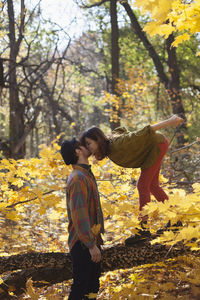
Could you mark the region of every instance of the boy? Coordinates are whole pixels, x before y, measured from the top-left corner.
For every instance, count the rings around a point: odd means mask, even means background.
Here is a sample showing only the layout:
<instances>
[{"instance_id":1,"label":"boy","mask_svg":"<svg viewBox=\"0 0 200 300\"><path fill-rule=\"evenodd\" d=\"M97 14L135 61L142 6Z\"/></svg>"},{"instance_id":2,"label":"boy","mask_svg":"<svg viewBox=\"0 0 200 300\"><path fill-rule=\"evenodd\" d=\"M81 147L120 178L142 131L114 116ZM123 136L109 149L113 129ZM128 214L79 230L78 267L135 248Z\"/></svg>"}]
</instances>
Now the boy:
<instances>
[{"instance_id":1,"label":"boy","mask_svg":"<svg viewBox=\"0 0 200 300\"><path fill-rule=\"evenodd\" d=\"M104 224L103 217L98 190L95 178L91 170L88 160L90 153L85 147L80 145L80 143L74 137L73 139L64 141L61 147L61 154L64 160L67 165L72 165L73 170L68 178L66 191L67 203L67 208L69 223L68 228L69 236L68 241L70 252L72 259L73 283L71 287L71 291L69 296L69 300L95 299L99 289L100 266L101 256L100 246L102 243L101 234L93 234L92 226L100 224L100 232L104 233ZM90 298L92 294L94 298Z\"/></svg>"}]
</instances>

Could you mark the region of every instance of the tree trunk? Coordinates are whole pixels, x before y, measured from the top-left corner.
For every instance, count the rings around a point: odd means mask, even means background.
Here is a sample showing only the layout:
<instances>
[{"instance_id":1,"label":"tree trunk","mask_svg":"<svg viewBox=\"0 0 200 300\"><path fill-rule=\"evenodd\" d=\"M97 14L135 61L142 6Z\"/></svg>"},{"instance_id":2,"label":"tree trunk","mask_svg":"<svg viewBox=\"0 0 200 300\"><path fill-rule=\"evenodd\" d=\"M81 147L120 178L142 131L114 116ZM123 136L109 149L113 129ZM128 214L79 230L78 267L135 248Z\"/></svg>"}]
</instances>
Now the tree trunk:
<instances>
[{"instance_id":1,"label":"tree trunk","mask_svg":"<svg viewBox=\"0 0 200 300\"><path fill-rule=\"evenodd\" d=\"M117 17L117 0L111 0L110 3L110 8L111 28L111 59L112 71L111 69L112 75L112 94L118 97L120 96L118 91L117 90L117 80L119 77L119 46L118 42L119 38L119 33ZM120 107L117 103L112 105L113 115L112 117L111 115L110 125L112 130L119 126L120 126Z\"/></svg>"},{"instance_id":2,"label":"tree trunk","mask_svg":"<svg viewBox=\"0 0 200 300\"><path fill-rule=\"evenodd\" d=\"M0 299L9 299L8 291L11 286L15 289L14 293L17 295L24 293L26 281L31 277L35 285L40 286L50 285L56 283L68 280L72 278L71 263L70 255L66 253L40 253L35 252L29 253L4 257L0 257L0 274L10 271L15 271L3 278L4 282L0 286L0 291L3 290L0 294ZM147 240L128 247L122 244L118 244L110 248L108 248L103 251L102 272L112 271L118 269L124 269L150 263L154 263L189 253L189 249L180 244L170 249L162 245L158 244L152 246Z\"/></svg>"},{"instance_id":3,"label":"tree trunk","mask_svg":"<svg viewBox=\"0 0 200 300\"><path fill-rule=\"evenodd\" d=\"M4 72L3 61L4 60L0 58L0 87L5 87Z\"/></svg>"},{"instance_id":4,"label":"tree trunk","mask_svg":"<svg viewBox=\"0 0 200 300\"><path fill-rule=\"evenodd\" d=\"M170 80L168 82L168 93L170 97L171 101L172 109L174 114L178 114L180 116L186 121L185 112L182 102L181 96L180 79L180 73L177 61L176 55L176 51L175 47L171 46L174 41L174 36L171 34L166 40L168 56L168 64L170 76ZM185 141L183 132L181 132L181 128L185 131L187 130L185 124L184 124L177 128L177 140L179 145L184 144Z\"/></svg>"},{"instance_id":5,"label":"tree trunk","mask_svg":"<svg viewBox=\"0 0 200 300\"><path fill-rule=\"evenodd\" d=\"M15 33L15 20L14 15L13 0L8 0L7 3L9 22L9 39L10 43L9 76L9 90L10 112L10 122L9 127L10 137L9 135L10 141L10 157L15 159L24 158L26 150L25 149L25 141L17 151L14 151L19 139L21 139L24 133L24 106L19 100L19 96L17 83L16 68L16 60L18 53L19 47L19 43L17 43Z\"/></svg>"}]
</instances>

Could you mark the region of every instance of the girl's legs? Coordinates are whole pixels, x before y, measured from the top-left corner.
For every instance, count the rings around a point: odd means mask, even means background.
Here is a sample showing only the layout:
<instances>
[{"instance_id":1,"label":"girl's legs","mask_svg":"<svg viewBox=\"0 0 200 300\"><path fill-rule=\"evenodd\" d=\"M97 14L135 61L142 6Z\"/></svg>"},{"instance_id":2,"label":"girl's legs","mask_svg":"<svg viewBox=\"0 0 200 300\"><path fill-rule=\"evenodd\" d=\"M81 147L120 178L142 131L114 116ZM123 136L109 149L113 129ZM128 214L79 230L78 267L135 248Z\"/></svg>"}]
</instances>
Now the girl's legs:
<instances>
[{"instance_id":1,"label":"girl's legs","mask_svg":"<svg viewBox=\"0 0 200 300\"><path fill-rule=\"evenodd\" d=\"M138 190L139 194L139 205L140 203L139 209L142 210L142 209L145 205L151 201L150 194L151 193L153 194L158 201L160 201L164 202L164 200L169 199L167 195L159 185L159 174L161 166L162 160L167 151L168 147L168 142L165 138L165 142L158 145L160 149L160 153L156 161L151 167L141 171L141 172L137 185Z\"/></svg>"},{"instance_id":2,"label":"girl's legs","mask_svg":"<svg viewBox=\"0 0 200 300\"><path fill-rule=\"evenodd\" d=\"M159 178L160 168L159 168L156 173L152 181L150 186L150 190L151 194L155 197L157 201L164 202L164 200L168 200L168 196L167 195L161 187L160 188L159 182Z\"/></svg>"}]
</instances>

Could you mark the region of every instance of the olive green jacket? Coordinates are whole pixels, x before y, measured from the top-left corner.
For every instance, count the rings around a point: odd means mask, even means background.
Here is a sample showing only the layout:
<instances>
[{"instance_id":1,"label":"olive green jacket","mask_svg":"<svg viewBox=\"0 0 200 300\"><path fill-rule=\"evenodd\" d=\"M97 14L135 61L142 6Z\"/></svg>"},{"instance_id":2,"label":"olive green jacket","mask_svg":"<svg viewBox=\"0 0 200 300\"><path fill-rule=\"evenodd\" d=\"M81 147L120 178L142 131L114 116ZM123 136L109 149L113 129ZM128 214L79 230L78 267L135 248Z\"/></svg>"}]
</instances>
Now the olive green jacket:
<instances>
[{"instance_id":1,"label":"olive green jacket","mask_svg":"<svg viewBox=\"0 0 200 300\"><path fill-rule=\"evenodd\" d=\"M141 130L135 133L127 131L127 129L123 127L118 127L112 132L113 136L110 142L110 146L109 150L110 152L108 156L113 162L120 166L128 168L140 168L145 169L153 165L159 155L160 150L157 143L164 143L164 136L161 134L154 131L150 125L148 125Z\"/></svg>"}]
</instances>

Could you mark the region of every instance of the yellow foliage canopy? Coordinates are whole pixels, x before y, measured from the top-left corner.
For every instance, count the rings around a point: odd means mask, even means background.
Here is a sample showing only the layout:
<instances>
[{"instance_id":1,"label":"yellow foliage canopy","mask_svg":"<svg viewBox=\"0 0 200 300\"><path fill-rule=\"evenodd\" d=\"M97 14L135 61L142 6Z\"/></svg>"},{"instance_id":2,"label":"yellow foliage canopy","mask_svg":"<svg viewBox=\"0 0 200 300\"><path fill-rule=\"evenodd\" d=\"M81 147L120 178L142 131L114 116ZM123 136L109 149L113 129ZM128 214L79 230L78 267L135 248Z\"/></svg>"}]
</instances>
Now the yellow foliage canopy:
<instances>
[{"instance_id":1,"label":"yellow foliage canopy","mask_svg":"<svg viewBox=\"0 0 200 300\"><path fill-rule=\"evenodd\" d=\"M171 0L173 1L163 0L153 0L149 1L143 0L136 0L135 3L136 6L141 7L144 13L150 13L152 18L151 22L145 26L144 30L148 32L151 35L159 34L160 35L164 35L166 39L172 32L178 32L179 36L175 40L173 44L175 47L180 43L190 38L190 35L200 32L200 0L193 1Z\"/></svg>"}]
</instances>

